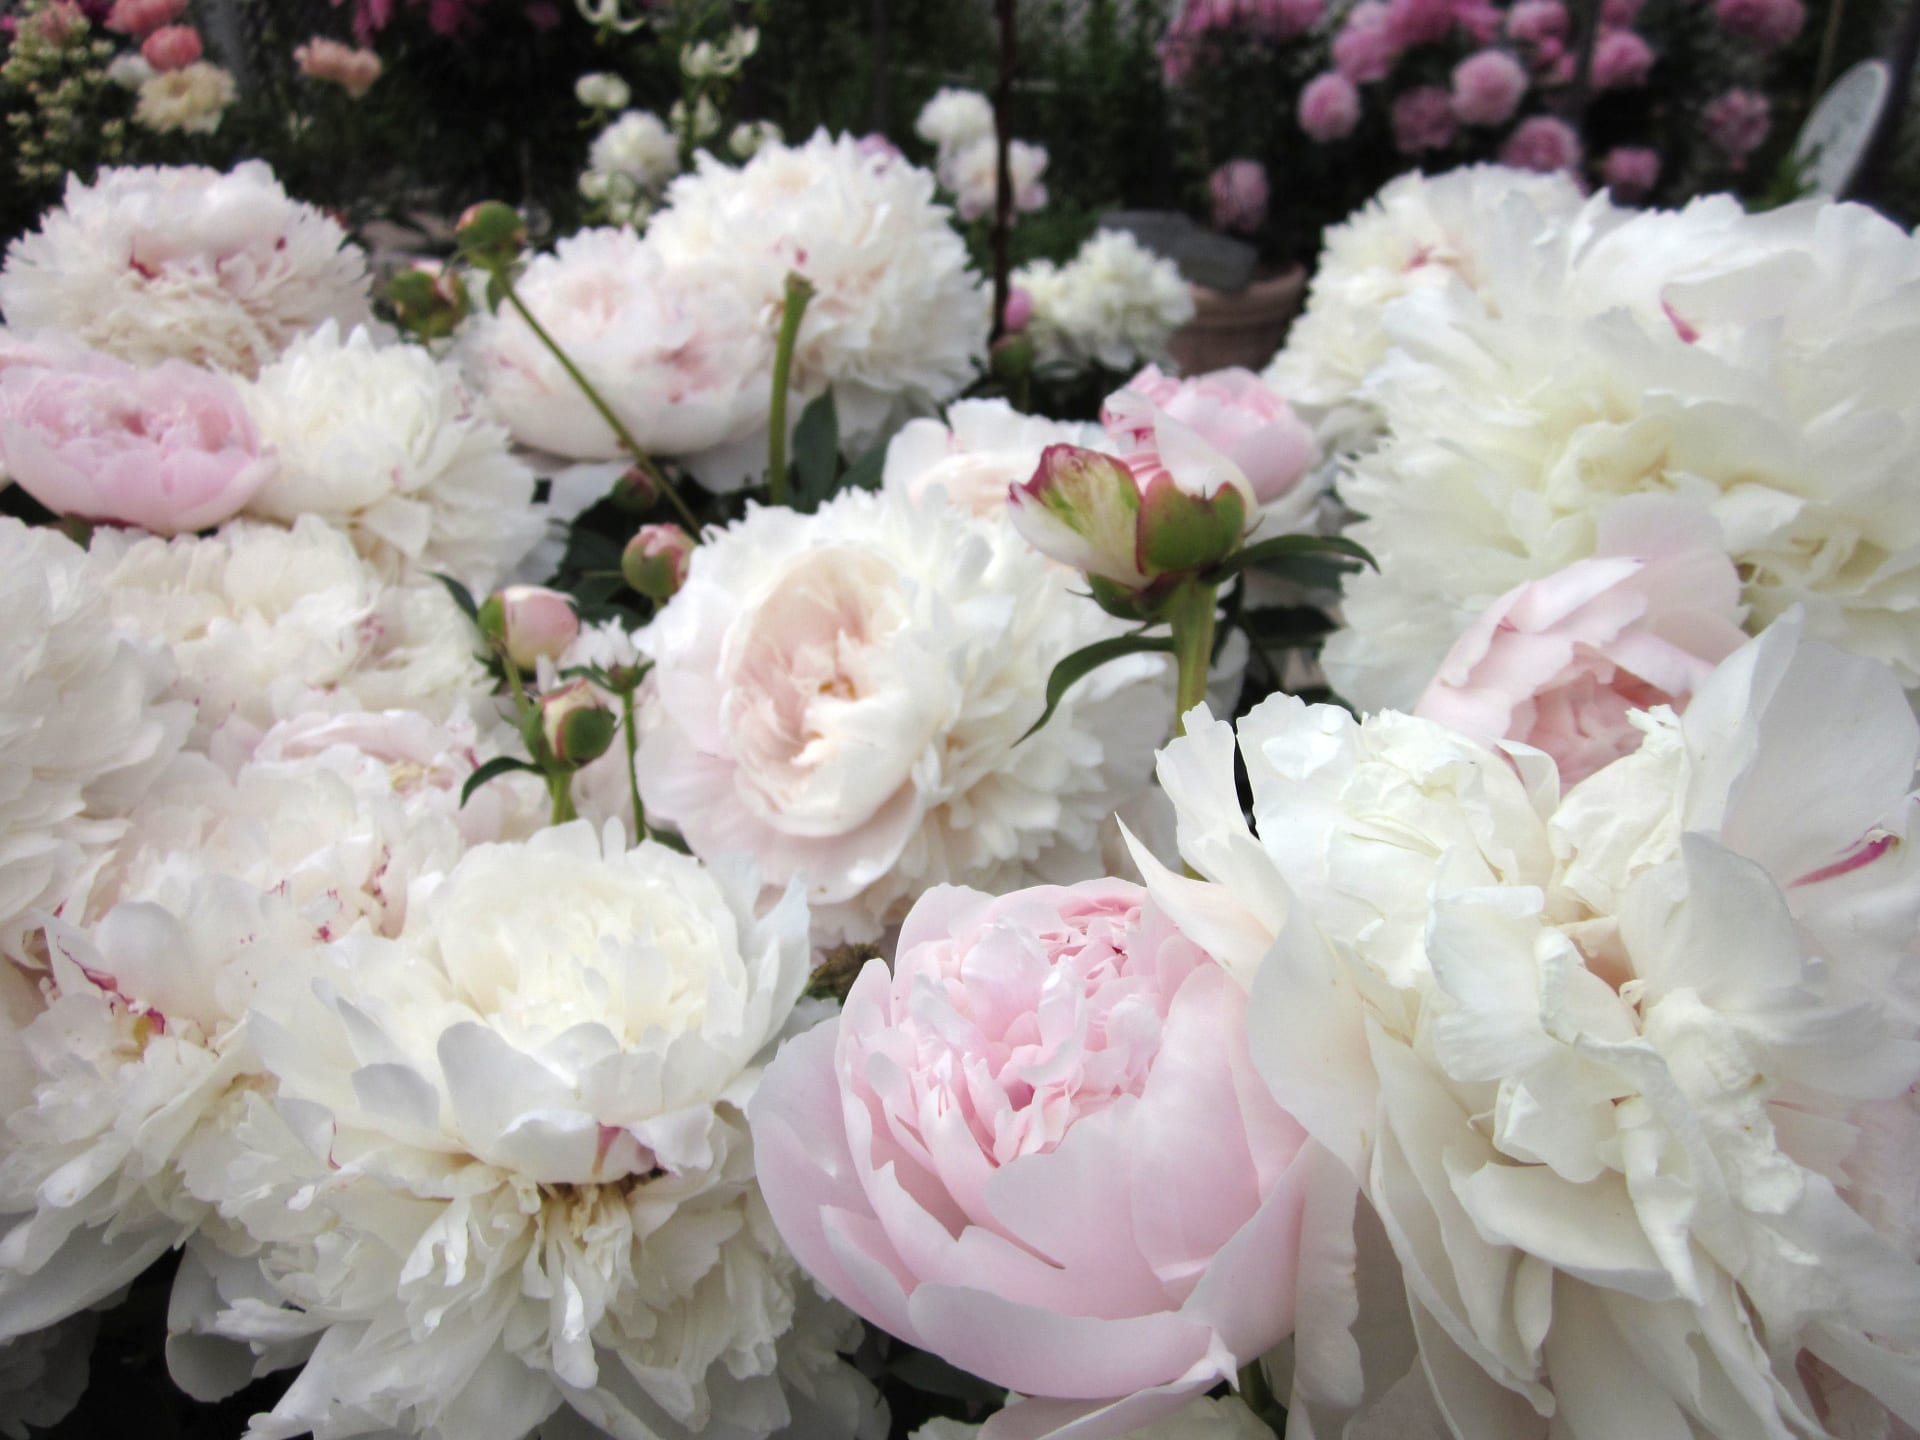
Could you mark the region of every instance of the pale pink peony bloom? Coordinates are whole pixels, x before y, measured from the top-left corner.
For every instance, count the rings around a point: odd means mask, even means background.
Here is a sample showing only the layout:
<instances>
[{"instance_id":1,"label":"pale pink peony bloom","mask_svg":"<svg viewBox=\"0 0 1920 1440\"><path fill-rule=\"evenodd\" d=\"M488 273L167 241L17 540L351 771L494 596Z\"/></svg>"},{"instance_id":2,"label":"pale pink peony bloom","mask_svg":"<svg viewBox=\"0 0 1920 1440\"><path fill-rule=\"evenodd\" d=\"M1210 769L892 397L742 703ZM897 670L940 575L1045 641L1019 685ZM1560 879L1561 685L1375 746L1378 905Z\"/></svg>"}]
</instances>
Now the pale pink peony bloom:
<instances>
[{"instance_id":1,"label":"pale pink peony bloom","mask_svg":"<svg viewBox=\"0 0 1920 1440\"><path fill-rule=\"evenodd\" d=\"M1597 39L1592 59L1590 77L1595 91L1643 86L1656 57L1644 37L1629 29L1609 29Z\"/></svg>"},{"instance_id":2,"label":"pale pink peony bloom","mask_svg":"<svg viewBox=\"0 0 1920 1440\"><path fill-rule=\"evenodd\" d=\"M1804 25L1805 9L1802 0L1716 0L1715 12L1720 24L1728 33L1748 40L1764 52L1778 49L1796 39Z\"/></svg>"},{"instance_id":3,"label":"pale pink peony bloom","mask_svg":"<svg viewBox=\"0 0 1920 1440\"><path fill-rule=\"evenodd\" d=\"M1570 30L1570 18L1562 0L1519 0L1507 14L1506 27L1508 35L1518 41L1535 44L1549 40L1564 41Z\"/></svg>"},{"instance_id":4,"label":"pale pink peony bloom","mask_svg":"<svg viewBox=\"0 0 1920 1440\"><path fill-rule=\"evenodd\" d=\"M382 75L383 66L379 56L370 49L352 47L330 39L316 37L294 50L295 62L302 74L313 80L337 85L353 99L361 99Z\"/></svg>"},{"instance_id":5,"label":"pale pink peony bloom","mask_svg":"<svg viewBox=\"0 0 1920 1440\"><path fill-rule=\"evenodd\" d=\"M1644 556L1605 556L1581 560L1550 576L1521 585L1496 600L1455 643L1414 712L1487 744L1506 739L1536 747L1556 760L1563 790L1638 747L1644 734L1632 721L1633 712L1664 704L1678 711L1721 661L1744 643L1738 574L1725 552L1700 546Z\"/></svg>"},{"instance_id":6,"label":"pale pink peony bloom","mask_svg":"<svg viewBox=\"0 0 1920 1440\"><path fill-rule=\"evenodd\" d=\"M1050 1433L1081 1420L1088 1439L1122 1435L1175 1411L1291 1332L1305 1195L1320 1154L1259 1080L1248 1057L1244 992L1223 967L1172 928L1137 885L1099 879L1068 888L1039 887L996 898L954 886L931 889L906 917L893 969L871 960L856 981L840 1016L787 1043L770 1066L749 1107L759 1182L781 1236L816 1281L875 1325L985 1379L1032 1397L988 1421L981 1439Z\"/></svg>"},{"instance_id":7,"label":"pale pink peony bloom","mask_svg":"<svg viewBox=\"0 0 1920 1440\"><path fill-rule=\"evenodd\" d=\"M1708 105L1703 115L1703 122L1709 139L1727 158L1733 171L1744 170L1749 155L1765 143L1771 127L1770 103L1764 95L1742 88L1733 88L1723 93Z\"/></svg>"},{"instance_id":8,"label":"pale pink peony bloom","mask_svg":"<svg viewBox=\"0 0 1920 1440\"><path fill-rule=\"evenodd\" d=\"M1458 130L1450 94L1439 86L1421 86L1408 90L1396 99L1391 114L1396 148L1403 154L1411 156L1431 150L1442 149L1451 144Z\"/></svg>"},{"instance_id":9,"label":"pale pink peony bloom","mask_svg":"<svg viewBox=\"0 0 1920 1440\"><path fill-rule=\"evenodd\" d=\"M1550 116L1534 116L1522 122L1508 139L1501 152L1501 162L1514 167L1544 173L1574 169L1580 164L1582 149L1578 135L1564 120Z\"/></svg>"},{"instance_id":10,"label":"pale pink peony bloom","mask_svg":"<svg viewBox=\"0 0 1920 1440\"><path fill-rule=\"evenodd\" d=\"M1608 153L1602 161L1602 178L1618 201L1631 203L1643 200L1651 193L1659 178L1661 162L1658 152L1652 149L1636 147L1618 147Z\"/></svg>"},{"instance_id":11,"label":"pale pink peony bloom","mask_svg":"<svg viewBox=\"0 0 1920 1440\"><path fill-rule=\"evenodd\" d=\"M182 69L198 61L203 53L202 41L198 31L190 25L168 25L153 31L143 42L140 51L141 56L157 73Z\"/></svg>"},{"instance_id":12,"label":"pale pink peony bloom","mask_svg":"<svg viewBox=\"0 0 1920 1440\"><path fill-rule=\"evenodd\" d=\"M187 0L116 0L104 21L106 28L116 32L136 36L144 36L177 20L187 9Z\"/></svg>"},{"instance_id":13,"label":"pale pink peony bloom","mask_svg":"<svg viewBox=\"0 0 1920 1440\"><path fill-rule=\"evenodd\" d=\"M534 670L541 659L557 660L578 638L580 627L578 615L567 596L544 586L514 585L495 593L481 610L482 627L495 636L515 665L526 671Z\"/></svg>"},{"instance_id":14,"label":"pale pink peony bloom","mask_svg":"<svg viewBox=\"0 0 1920 1440\"><path fill-rule=\"evenodd\" d=\"M263 446L236 387L222 375L173 360L142 370L92 352L75 352L49 364L11 364L0 370L0 469L49 510L67 517L137 526L164 535L190 533L219 523L235 515L271 475L276 461Z\"/></svg>"},{"instance_id":15,"label":"pale pink peony bloom","mask_svg":"<svg viewBox=\"0 0 1920 1440\"><path fill-rule=\"evenodd\" d=\"M1451 102L1453 114L1461 123L1474 126L1496 126L1505 124L1513 115L1530 82L1526 70L1512 54L1502 50L1486 49L1464 59L1453 69Z\"/></svg>"},{"instance_id":16,"label":"pale pink peony bloom","mask_svg":"<svg viewBox=\"0 0 1920 1440\"><path fill-rule=\"evenodd\" d=\"M1317 76L1304 87L1299 101L1298 116L1303 131L1315 142L1326 143L1346 137L1355 129L1361 115L1361 101L1354 83L1340 72L1330 71Z\"/></svg>"},{"instance_id":17,"label":"pale pink peony bloom","mask_svg":"<svg viewBox=\"0 0 1920 1440\"><path fill-rule=\"evenodd\" d=\"M1136 452L1125 457L1129 464L1156 444L1156 422L1163 415L1194 431L1240 469L1260 506L1271 505L1292 493L1319 457L1313 433L1280 395L1249 370L1227 369L1187 379L1175 378L1150 365L1105 403L1101 421L1117 441ZM1152 406L1139 406L1131 396L1144 397Z\"/></svg>"},{"instance_id":18,"label":"pale pink peony bloom","mask_svg":"<svg viewBox=\"0 0 1920 1440\"><path fill-rule=\"evenodd\" d=\"M1370 83L1385 78L1398 54L1387 28L1388 6L1380 0L1362 0L1351 11L1343 28L1333 41L1332 52L1335 69L1354 84Z\"/></svg>"},{"instance_id":19,"label":"pale pink peony bloom","mask_svg":"<svg viewBox=\"0 0 1920 1440\"><path fill-rule=\"evenodd\" d=\"M1257 161L1243 158L1228 161L1215 170L1210 178L1213 223L1217 229L1248 234L1257 231L1266 219L1270 198L1269 181L1265 167Z\"/></svg>"}]
</instances>

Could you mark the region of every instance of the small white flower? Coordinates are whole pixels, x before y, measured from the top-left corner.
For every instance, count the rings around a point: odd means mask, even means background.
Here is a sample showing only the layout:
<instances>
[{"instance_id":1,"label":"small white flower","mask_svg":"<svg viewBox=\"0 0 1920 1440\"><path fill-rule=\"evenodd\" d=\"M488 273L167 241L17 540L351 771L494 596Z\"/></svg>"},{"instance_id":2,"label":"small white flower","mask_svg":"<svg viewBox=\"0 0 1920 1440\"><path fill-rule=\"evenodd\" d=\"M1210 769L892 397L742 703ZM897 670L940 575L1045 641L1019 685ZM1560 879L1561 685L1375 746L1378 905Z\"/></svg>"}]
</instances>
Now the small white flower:
<instances>
[{"instance_id":1,"label":"small white flower","mask_svg":"<svg viewBox=\"0 0 1920 1440\"><path fill-rule=\"evenodd\" d=\"M915 132L943 155L964 149L994 135L994 116L991 103L986 96L976 91L949 87L941 89L922 109L915 122Z\"/></svg>"},{"instance_id":2,"label":"small white flower","mask_svg":"<svg viewBox=\"0 0 1920 1440\"><path fill-rule=\"evenodd\" d=\"M1034 312L1028 328L1040 363L1084 367L1097 364L1115 372L1128 372L1147 362L1164 363L1169 337L1195 313L1192 293L1173 262L1154 255L1124 231L1098 231L1064 267L1042 260L1014 272L1013 283L1031 296Z\"/></svg>"},{"instance_id":3,"label":"small white flower","mask_svg":"<svg viewBox=\"0 0 1920 1440\"><path fill-rule=\"evenodd\" d=\"M609 110L620 110L630 102L631 90L625 79L616 74L605 72L593 72L580 77L575 81L574 92L577 102L588 109Z\"/></svg>"},{"instance_id":4,"label":"small white flower","mask_svg":"<svg viewBox=\"0 0 1920 1440\"><path fill-rule=\"evenodd\" d=\"M217 130L225 112L238 95L232 73L203 59L179 68L153 74L140 84L134 118L137 123L156 133L176 132L211 134Z\"/></svg>"},{"instance_id":5,"label":"small white flower","mask_svg":"<svg viewBox=\"0 0 1920 1440\"><path fill-rule=\"evenodd\" d=\"M588 174L629 180L638 190L659 191L680 169L677 139L656 115L645 111L625 111L596 137L590 149Z\"/></svg>"}]
</instances>

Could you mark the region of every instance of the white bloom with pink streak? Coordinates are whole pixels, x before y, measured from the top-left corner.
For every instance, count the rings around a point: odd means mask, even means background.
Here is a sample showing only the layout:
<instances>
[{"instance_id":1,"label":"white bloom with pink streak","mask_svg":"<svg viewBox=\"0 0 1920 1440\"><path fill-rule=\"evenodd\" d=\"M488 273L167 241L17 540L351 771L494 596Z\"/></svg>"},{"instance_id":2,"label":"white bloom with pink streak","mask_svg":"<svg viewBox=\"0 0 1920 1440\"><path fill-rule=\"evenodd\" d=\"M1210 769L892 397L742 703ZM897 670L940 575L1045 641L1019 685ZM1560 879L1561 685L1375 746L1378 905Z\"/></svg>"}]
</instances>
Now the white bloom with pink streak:
<instances>
[{"instance_id":1,"label":"white bloom with pink streak","mask_svg":"<svg viewBox=\"0 0 1920 1440\"><path fill-rule=\"evenodd\" d=\"M1065 444L1100 450L1111 449L1111 438L1097 425L1022 414L1002 399L969 399L952 403L943 420L926 418L910 421L890 440L882 473L882 488L920 504L937 487L949 503L979 517L999 520L1008 515L1008 486L1030 480L1049 445Z\"/></svg>"}]
</instances>

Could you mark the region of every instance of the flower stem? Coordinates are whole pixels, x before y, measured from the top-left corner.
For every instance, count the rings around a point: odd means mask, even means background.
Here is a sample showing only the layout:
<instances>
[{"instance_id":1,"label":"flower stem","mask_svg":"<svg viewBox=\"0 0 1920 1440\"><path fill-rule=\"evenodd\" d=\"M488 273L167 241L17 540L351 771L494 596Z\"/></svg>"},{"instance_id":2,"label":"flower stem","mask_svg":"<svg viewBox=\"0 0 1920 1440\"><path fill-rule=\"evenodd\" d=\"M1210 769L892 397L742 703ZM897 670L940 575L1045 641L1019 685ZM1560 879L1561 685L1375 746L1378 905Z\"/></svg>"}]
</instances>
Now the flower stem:
<instances>
[{"instance_id":1,"label":"flower stem","mask_svg":"<svg viewBox=\"0 0 1920 1440\"><path fill-rule=\"evenodd\" d=\"M699 522L656 464L573 361L518 296L506 269L502 267L491 272L505 298L559 363L576 386L610 428L621 446L636 465L669 501L697 543L700 537Z\"/></svg>"},{"instance_id":2,"label":"flower stem","mask_svg":"<svg viewBox=\"0 0 1920 1440\"><path fill-rule=\"evenodd\" d=\"M1240 1368L1238 1375L1238 1386L1241 1397L1249 1410L1277 1436L1284 1432L1285 1411L1274 1392L1260 1359L1256 1358Z\"/></svg>"},{"instance_id":3,"label":"flower stem","mask_svg":"<svg viewBox=\"0 0 1920 1440\"><path fill-rule=\"evenodd\" d=\"M635 710L633 692L630 688L622 691L624 741L631 800L634 816L636 845L649 837L644 809L637 783L637 737L635 731Z\"/></svg>"},{"instance_id":4,"label":"flower stem","mask_svg":"<svg viewBox=\"0 0 1920 1440\"><path fill-rule=\"evenodd\" d=\"M1176 734L1185 734L1184 717L1191 708L1205 700L1215 632L1216 586L1188 579L1174 592L1167 613L1171 626L1177 664Z\"/></svg>"},{"instance_id":5,"label":"flower stem","mask_svg":"<svg viewBox=\"0 0 1920 1440\"><path fill-rule=\"evenodd\" d=\"M556 826L575 820L578 816L571 794L571 773L566 771L548 771L545 777L551 800L550 824Z\"/></svg>"},{"instance_id":6,"label":"flower stem","mask_svg":"<svg viewBox=\"0 0 1920 1440\"><path fill-rule=\"evenodd\" d=\"M784 302L773 367L769 444L769 496L771 503L784 507L790 504L786 451L786 418L789 382L793 355L805 310L816 292L812 284L798 272L789 272L786 281Z\"/></svg>"}]
</instances>

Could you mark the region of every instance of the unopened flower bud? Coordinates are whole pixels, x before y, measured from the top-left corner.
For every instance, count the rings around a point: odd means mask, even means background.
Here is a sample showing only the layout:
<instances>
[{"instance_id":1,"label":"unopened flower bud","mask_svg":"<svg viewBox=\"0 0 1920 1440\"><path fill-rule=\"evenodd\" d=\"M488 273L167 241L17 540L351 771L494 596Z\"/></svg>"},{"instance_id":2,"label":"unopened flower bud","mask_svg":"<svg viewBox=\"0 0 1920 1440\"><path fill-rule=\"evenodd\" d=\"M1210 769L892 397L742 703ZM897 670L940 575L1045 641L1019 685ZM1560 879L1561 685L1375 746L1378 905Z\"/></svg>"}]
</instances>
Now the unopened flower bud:
<instances>
[{"instance_id":1,"label":"unopened flower bud","mask_svg":"<svg viewBox=\"0 0 1920 1440\"><path fill-rule=\"evenodd\" d=\"M470 296L461 281L436 262L420 262L395 274L389 283L388 298L400 327L421 338L429 340L449 337L471 310Z\"/></svg>"},{"instance_id":2,"label":"unopened flower bud","mask_svg":"<svg viewBox=\"0 0 1920 1440\"><path fill-rule=\"evenodd\" d=\"M1017 386L1031 374L1036 361L1035 347L1031 339L1023 334L1009 333L993 344L990 357L991 371L995 379L1008 386Z\"/></svg>"},{"instance_id":3,"label":"unopened flower bud","mask_svg":"<svg viewBox=\"0 0 1920 1440\"><path fill-rule=\"evenodd\" d=\"M503 267L513 262L528 243L526 228L519 214L510 206L498 201L484 201L469 207L461 216L456 227L456 241L463 255L473 264L490 269Z\"/></svg>"},{"instance_id":4,"label":"unopened flower bud","mask_svg":"<svg viewBox=\"0 0 1920 1440\"><path fill-rule=\"evenodd\" d=\"M579 77L574 88L576 99L585 108L600 110L618 110L624 108L631 100L631 90L626 81L618 75L606 72L594 72Z\"/></svg>"},{"instance_id":5,"label":"unopened flower bud","mask_svg":"<svg viewBox=\"0 0 1920 1440\"><path fill-rule=\"evenodd\" d=\"M1034 312L1034 302L1032 294L1024 287L1014 286L1010 288L1003 315L1004 328L1007 333L1022 333L1031 322Z\"/></svg>"},{"instance_id":6,"label":"unopened flower bud","mask_svg":"<svg viewBox=\"0 0 1920 1440\"><path fill-rule=\"evenodd\" d=\"M635 515L642 514L652 509L660 500L660 489L653 477L640 467L633 465L615 483L610 494L612 503L624 513Z\"/></svg>"},{"instance_id":7,"label":"unopened flower bud","mask_svg":"<svg viewBox=\"0 0 1920 1440\"><path fill-rule=\"evenodd\" d=\"M556 761L573 766L584 765L604 754L612 744L617 724L615 715L588 681L579 680L543 694L538 701L541 733L546 749Z\"/></svg>"},{"instance_id":8,"label":"unopened flower bud","mask_svg":"<svg viewBox=\"0 0 1920 1440\"><path fill-rule=\"evenodd\" d=\"M565 595L541 586L521 585L508 587L491 595L479 608L478 619L483 633L502 647L511 661L522 670L532 671L540 658L558 659L579 635L579 618Z\"/></svg>"},{"instance_id":9,"label":"unopened flower bud","mask_svg":"<svg viewBox=\"0 0 1920 1440\"><path fill-rule=\"evenodd\" d=\"M623 576L633 589L657 602L665 602L684 585L694 541L682 527L674 524L653 524L642 527L627 545L622 560Z\"/></svg>"}]
</instances>

